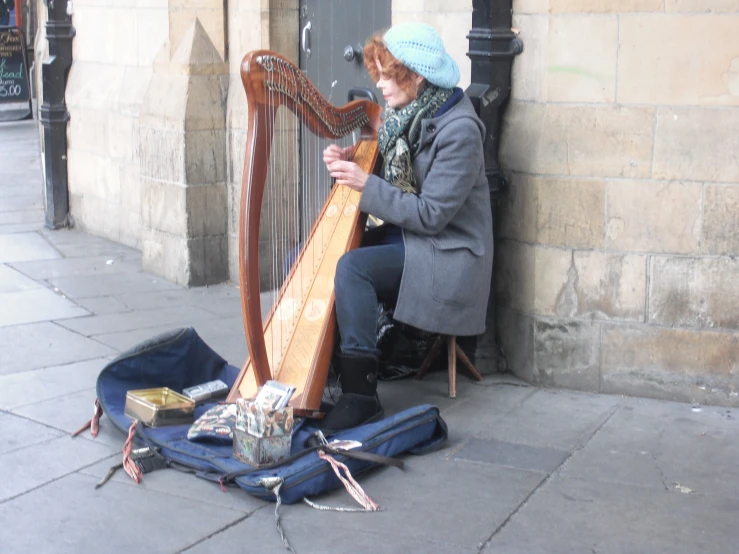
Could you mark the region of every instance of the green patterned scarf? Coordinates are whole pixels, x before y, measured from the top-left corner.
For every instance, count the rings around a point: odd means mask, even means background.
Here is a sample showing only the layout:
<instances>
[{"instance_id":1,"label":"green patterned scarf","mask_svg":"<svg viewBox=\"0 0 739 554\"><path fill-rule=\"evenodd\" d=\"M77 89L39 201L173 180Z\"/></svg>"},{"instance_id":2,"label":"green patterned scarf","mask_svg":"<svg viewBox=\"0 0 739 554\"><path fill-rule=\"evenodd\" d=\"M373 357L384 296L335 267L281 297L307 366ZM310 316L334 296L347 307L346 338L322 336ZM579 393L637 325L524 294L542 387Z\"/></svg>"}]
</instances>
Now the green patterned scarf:
<instances>
[{"instance_id":1,"label":"green patterned scarf","mask_svg":"<svg viewBox=\"0 0 739 554\"><path fill-rule=\"evenodd\" d=\"M391 108L386 108L384 121L378 133L378 140L380 151L384 158L384 178L404 192L418 194L415 176L412 167L412 161L418 151L422 120L433 116L439 109L453 94L453 89L444 89L428 83L419 97L406 106L398 110Z\"/></svg>"}]
</instances>

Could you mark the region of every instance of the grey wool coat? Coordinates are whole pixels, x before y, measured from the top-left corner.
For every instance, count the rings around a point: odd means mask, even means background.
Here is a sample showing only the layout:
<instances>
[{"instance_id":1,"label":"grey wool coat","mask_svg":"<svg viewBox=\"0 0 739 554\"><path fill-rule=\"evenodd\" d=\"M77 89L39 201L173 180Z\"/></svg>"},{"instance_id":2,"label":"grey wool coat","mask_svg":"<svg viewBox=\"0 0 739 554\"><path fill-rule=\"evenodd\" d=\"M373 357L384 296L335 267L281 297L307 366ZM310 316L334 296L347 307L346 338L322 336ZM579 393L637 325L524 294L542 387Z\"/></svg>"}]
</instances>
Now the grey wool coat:
<instances>
[{"instance_id":1,"label":"grey wool coat","mask_svg":"<svg viewBox=\"0 0 739 554\"><path fill-rule=\"evenodd\" d=\"M399 295L394 314L395 319L426 331L451 335L477 335L484 332L493 261L493 231L489 190L484 170L483 146L484 128L468 98L464 96L455 106L441 116L424 120L420 137L420 149L412 165L420 190L418 195L405 193L377 175L370 176L363 190L359 206L360 210L402 228L405 246L405 260Z\"/></svg>"}]
</instances>

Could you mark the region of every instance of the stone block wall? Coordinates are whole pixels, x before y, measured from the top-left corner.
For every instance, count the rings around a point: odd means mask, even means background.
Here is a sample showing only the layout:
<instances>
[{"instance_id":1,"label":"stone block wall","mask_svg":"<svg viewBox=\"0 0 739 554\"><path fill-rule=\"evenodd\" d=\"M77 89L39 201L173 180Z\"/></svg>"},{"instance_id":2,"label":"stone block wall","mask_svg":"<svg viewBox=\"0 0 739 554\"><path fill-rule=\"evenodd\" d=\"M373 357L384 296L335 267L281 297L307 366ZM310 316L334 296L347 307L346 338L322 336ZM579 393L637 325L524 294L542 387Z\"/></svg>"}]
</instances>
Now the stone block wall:
<instances>
[{"instance_id":1,"label":"stone block wall","mask_svg":"<svg viewBox=\"0 0 739 554\"><path fill-rule=\"evenodd\" d=\"M141 184L139 175L138 122L140 109L150 80L155 56L169 40L169 0L74 0L73 24L77 32L72 44L74 63L70 72L66 98L70 119L68 130L68 175L71 213L78 228L141 249Z\"/></svg>"},{"instance_id":2,"label":"stone block wall","mask_svg":"<svg viewBox=\"0 0 739 554\"><path fill-rule=\"evenodd\" d=\"M171 57L166 47L158 56L151 81L141 107L138 136L140 165L143 263L145 268L180 284L199 285L221 282L227 278L227 208L225 104L227 84L227 67L199 19L194 17Z\"/></svg>"},{"instance_id":3,"label":"stone block wall","mask_svg":"<svg viewBox=\"0 0 739 554\"><path fill-rule=\"evenodd\" d=\"M514 26L520 30L525 50L514 62L512 99L505 119L501 158L511 177L511 188L497 209L497 294L501 342L512 370L537 384L739 406L739 182L739 3L729 0L514 0Z\"/></svg>"}]
</instances>

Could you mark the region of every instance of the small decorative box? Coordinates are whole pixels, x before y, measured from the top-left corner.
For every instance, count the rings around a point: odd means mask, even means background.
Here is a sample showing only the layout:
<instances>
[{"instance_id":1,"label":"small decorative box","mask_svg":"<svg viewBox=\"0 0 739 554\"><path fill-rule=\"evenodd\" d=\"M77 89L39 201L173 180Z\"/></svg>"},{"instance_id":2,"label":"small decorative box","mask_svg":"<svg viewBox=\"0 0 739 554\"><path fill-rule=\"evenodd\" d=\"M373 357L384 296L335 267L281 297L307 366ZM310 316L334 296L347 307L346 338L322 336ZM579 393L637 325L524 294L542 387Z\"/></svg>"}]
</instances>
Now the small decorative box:
<instances>
[{"instance_id":1,"label":"small decorative box","mask_svg":"<svg viewBox=\"0 0 739 554\"><path fill-rule=\"evenodd\" d=\"M149 389L131 390L127 392L124 410L124 414L150 427L158 427L170 425L192 424L194 417L195 402L167 387Z\"/></svg>"},{"instance_id":2,"label":"small decorative box","mask_svg":"<svg viewBox=\"0 0 739 554\"><path fill-rule=\"evenodd\" d=\"M258 467L278 462L290 456L293 425L293 410L290 406L276 410L266 409L250 400L237 399L237 409L236 424L234 428L233 449L234 457L242 462Z\"/></svg>"}]
</instances>

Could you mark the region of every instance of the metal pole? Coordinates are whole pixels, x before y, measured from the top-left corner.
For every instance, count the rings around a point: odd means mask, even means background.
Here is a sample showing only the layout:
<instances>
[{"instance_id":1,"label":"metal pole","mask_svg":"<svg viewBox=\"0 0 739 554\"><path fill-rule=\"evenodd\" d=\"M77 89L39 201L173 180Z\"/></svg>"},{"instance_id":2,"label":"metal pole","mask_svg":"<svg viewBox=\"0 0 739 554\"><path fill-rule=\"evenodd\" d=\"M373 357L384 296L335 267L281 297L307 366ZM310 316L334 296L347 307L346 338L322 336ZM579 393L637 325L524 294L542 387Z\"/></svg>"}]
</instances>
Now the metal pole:
<instances>
[{"instance_id":1,"label":"metal pole","mask_svg":"<svg viewBox=\"0 0 739 554\"><path fill-rule=\"evenodd\" d=\"M69 208L67 174L67 124L69 117L65 102L65 92L68 73L72 63L72 40L75 35L75 30L67 13L67 0L48 0L48 20L46 24L46 33L49 44L49 55L42 63L43 102L40 108L40 120L44 128L45 201L45 226L52 229L68 226Z\"/></svg>"},{"instance_id":2,"label":"metal pole","mask_svg":"<svg viewBox=\"0 0 739 554\"><path fill-rule=\"evenodd\" d=\"M473 0L472 28L469 35L469 51L467 55L471 60L471 85L466 91L486 127L487 133L484 148L487 175L492 195L496 200L499 193L505 186L505 179L498 164L499 129L503 111L510 92L510 77L513 58L523 51L523 44L512 31L512 0Z\"/></svg>"},{"instance_id":3,"label":"metal pole","mask_svg":"<svg viewBox=\"0 0 739 554\"><path fill-rule=\"evenodd\" d=\"M500 193L507 188L507 182L498 162L501 121L511 89L511 70L514 57L523 51L523 44L512 31L512 0L473 0L472 28L468 36L469 42L468 56L471 60L471 85L466 91L486 128L486 137L484 143L485 171L490 189L491 202L494 212ZM478 367L482 367L487 362L495 366L501 366L496 334L495 275L494 269L486 318L486 332L478 341L476 354ZM493 366L492 371L499 368Z\"/></svg>"}]
</instances>

